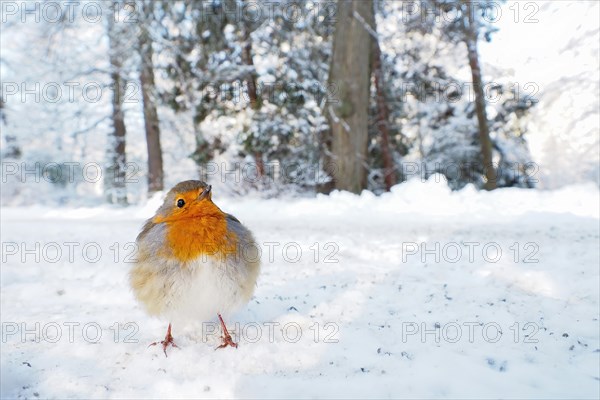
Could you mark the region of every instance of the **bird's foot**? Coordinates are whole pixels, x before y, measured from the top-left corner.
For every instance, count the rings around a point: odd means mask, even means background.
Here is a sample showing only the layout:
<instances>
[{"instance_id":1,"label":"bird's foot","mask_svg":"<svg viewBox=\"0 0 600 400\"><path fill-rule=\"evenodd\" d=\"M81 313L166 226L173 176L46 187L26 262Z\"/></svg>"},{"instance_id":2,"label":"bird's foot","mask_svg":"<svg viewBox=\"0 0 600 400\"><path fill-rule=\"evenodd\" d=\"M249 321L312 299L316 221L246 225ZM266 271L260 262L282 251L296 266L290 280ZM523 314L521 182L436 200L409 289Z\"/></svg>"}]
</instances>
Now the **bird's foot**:
<instances>
[{"instance_id":1,"label":"bird's foot","mask_svg":"<svg viewBox=\"0 0 600 400\"><path fill-rule=\"evenodd\" d=\"M165 356L168 357L167 352L167 347L170 345L175 348L179 348L175 343L173 339L173 337L171 333L171 324L169 324L168 328L167 333L164 340L159 342L154 342L152 343L147 347L154 346L160 343L162 345Z\"/></svg>"},{"instance_id":2,"label":"bird's foot","mask_svg":"<svg viewBox=\"0 0 600 400\"><path fill-rule=\"evenodd\" d=\"M218 346L215 350L229 346L236 348L238 347L238 344L234 342L226 327L221 315L219 314L218 313L218 317L220 321L221 327L223 331L223 336L221 336L222 342L222 344Z\"/></svg>"},{"instance_id":3,"label":"bird's foot","mask_svg":"<svg viewBox=\"0 0 600 400\"><path fill-rule=\"evenodd\" d=\"M223 343L216 348L217 349L224 348L228 346L230 346L236 348L238 347L238 344L233 341L231 336L228 334L221 336L222 342Z\"/></svg>"}]
</instances>

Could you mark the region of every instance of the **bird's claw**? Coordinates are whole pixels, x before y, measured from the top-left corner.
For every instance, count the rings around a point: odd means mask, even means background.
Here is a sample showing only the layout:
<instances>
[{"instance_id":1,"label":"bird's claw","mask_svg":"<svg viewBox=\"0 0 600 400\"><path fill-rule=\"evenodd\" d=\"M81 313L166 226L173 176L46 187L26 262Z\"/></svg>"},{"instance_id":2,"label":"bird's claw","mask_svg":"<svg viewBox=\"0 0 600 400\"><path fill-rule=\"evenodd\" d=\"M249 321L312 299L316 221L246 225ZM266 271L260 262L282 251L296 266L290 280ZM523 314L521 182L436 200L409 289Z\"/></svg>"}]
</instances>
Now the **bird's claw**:
<instances>
[{"instance_id":1,"label":"bird's claw","mask_svg":"<svg viewBox=\"0 0 600 400\"><path fill-rule=\"evenodd\" d=\"M238 347L238 344L233 341L231 336L227 333L226 335L222 336L221 335L222 343L222 344L218 346L215 350L229 346L236 348Z\"/></svg>"},{"instance_id":2,"label":"bird's claw","mask_svg":"<svg viewBox=\"0 0 600 400\"><path fill-rule=\"evenodd\" d=\"M165 356L168 357L167 352L167 347L170 345L175 348L180 348L175 343L171 334L171 324L169 324L168 330L164 340L159 342L154 342L149 344L148 347L158 345L159 343L162 345Z\"/></svg>"}]
</instances>

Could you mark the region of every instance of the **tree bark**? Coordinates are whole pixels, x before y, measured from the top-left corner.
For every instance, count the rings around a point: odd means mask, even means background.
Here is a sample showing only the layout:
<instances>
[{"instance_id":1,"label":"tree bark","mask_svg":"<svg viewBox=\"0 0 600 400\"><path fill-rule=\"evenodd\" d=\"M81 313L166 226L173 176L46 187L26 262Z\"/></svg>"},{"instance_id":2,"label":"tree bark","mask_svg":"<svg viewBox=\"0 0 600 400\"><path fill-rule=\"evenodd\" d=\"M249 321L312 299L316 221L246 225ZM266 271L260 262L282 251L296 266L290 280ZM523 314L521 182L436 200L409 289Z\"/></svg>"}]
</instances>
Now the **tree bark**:
<instances>
[{"instance_id":1,"label":"tree bark","mask_svg":"<svg viewBox=\"0 0 600 400\"><path fill-rule=\"evenodd\" d=\"M107 17L107 30L109 42L109 58L111 83L113 88L112 107L112 114L113 130L109 134L108 140L107 157L108 166L104 178L105 188L104 186L106 200L110 203L123 205L127 205L126 176L126 154L125 150L126 140L126 128L124 120L123 105L123 98L125 90L124 80L122 78L122 66L121 59L124 55L120 52L119 35L116 31L113 12Z\"/></svg>"},{"instance_id":2,"label":"tree bark","mask_svg":"<svg viewBox=\"0 0 600 400\"><path fill-rule=\"evenodd\" d=\"M0 98L0 122L6 124L6 119L3 111L2 111L4 107L4 103L2 99ZM0 93L0 97L2 94L0 91Z\"/></svg>"},{"instance_id":3,"label":"tree bark","mask_svg":"<svg viewBox=\"0 0 600 400\"><path fill-rule=\"evenodd\" d=\"M147 24L148 19L151 18L153 5L152 1L144 1L142 7L142 15L143 21L140 21L139 44L139 49L141 62L140 67L140 79L143 104L143 110L148 158L148 193L151 194L164 189L164 178L162 152L160 140L160 133L159 122L155 100L155 82L153 62L153 55L152 40L150 36Z\"/></svg>"},{"instance_id":4,"label":"tree bark","mask_svg":"<svg viewBox=\"0 0 600 400\"><path fill-rule=\"evenodd\" d=\"M368 117L370 78L370 57L364 55L370 53L371 38L367 21L373 20L373 2L358 0L339 0L336 27L333 40L333 52L328 83L337 88L335 99L330 100L325 111L331 126L331 148L335 188L358 193L366 187L368 131Z\"/></svg>"},{"instance_id":5,"label":"tree bark","mask_svg":"<svg viewBox=\"0 0 600 400\"><path fill-rule=\"evenodd\" d=\"M468 53L469 64L471 69L475 99L475 105L478 122L484 174L486 178L486 182L484 186L485 190L494 190L497 186L497 181L496 172L493 165L492 150L492 143L490 137L489 127L486 110L486 104L484 90L482 80L482 76L477 47L477 43L478 37L476 23L474 20L474 11L470 9L471 5L466 5L468 11L464 12L468 15L465 22L465 41Z\"/></svg>"},{"instance_id":6,"label":"tree bark","mask_svg":"<svg viewBox=\"0 0 600 400\"><path fill-rule=\"evenodd\" d=\"M393 187L396 183L396 177L393 159L390 147L389 132L389 111L387 102L384 93L384 84L385 86L381 57L381 50L379 45L378 38L372 38L372 50L371 54L372 60L372 71L374 78L374 82L376 93L376 102L377 108L376 125L381 135L381 148L384 171L384 180L387 192Z\"/></svg>"},{"instance_id":7,"label":"tree bark","mask_svg":"<svg viewBox=\"0 0 600 400\"><path fill-rule=\"evenodd\" d=\"M254 67L253 57L252 56L252 44L251 40L249 22L244 20L242 25L243 33L243 40L242 59L245 65ZM260 100L257 93L256 76L255 71L248 74L246 79L248 90L248 96L250 101L250 105L253 110L259 110L261 106ZM255 159L258 177L264 176L265 170L262 151L256 149L253 155Z\"/></svg>"}]
</instances>

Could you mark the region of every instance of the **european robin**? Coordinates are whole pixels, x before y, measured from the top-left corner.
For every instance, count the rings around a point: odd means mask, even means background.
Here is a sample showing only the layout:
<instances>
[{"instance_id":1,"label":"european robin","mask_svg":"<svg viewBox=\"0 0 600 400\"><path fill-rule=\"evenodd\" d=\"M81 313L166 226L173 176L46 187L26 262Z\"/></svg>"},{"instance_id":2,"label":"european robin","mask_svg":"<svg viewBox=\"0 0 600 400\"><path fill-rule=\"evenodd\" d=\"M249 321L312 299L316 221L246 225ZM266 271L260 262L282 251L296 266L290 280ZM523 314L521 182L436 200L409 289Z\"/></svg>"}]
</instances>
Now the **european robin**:
<instances>
[{"instance_id":1,"label":"european robin","mask_svg":"<svg viewBox=\"0 0 600 400\"><path fill-rule=\"evenodd\" d=\"M171 324L207 320L217 316L223 332L221 348L228 346L237 347L227 329L222 317L247 303L253 294L260 268L257 246L252 234L237 218L222 211L212 200L211 186L199 180L187 180L179 183L169 191L162 205L146 223L137 237L138 252L136 262L130 273L130 282L135 296L150 315L164 317L169 321L166 337L161 342L165 356L168 345L176 346L171 333Z\"/></svg>"}]
</instances>

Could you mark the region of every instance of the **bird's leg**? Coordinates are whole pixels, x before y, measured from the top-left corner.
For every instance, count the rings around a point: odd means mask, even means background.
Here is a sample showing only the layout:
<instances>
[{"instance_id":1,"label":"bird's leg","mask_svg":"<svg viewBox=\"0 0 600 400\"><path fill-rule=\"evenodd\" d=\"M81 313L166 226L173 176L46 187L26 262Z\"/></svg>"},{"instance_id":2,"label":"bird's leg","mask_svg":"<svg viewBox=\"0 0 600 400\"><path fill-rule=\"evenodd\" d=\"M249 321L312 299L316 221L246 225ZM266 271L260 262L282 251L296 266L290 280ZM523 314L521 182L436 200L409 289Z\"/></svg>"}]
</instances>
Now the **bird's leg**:
<instances>
[{"instance_id":1,"label":"bird's leg","mask_svg":"<svg viewBox=\"0 0 600 400\"><path fill-rule=\"evenodd\" d=\"M236 348L238 347L238 344L233 341L231 336L228 331L224 322L221 315L217 314L220 321L221 327L223 332L222 341L223 341L221 345L216 348L216 349L223 348L229 346Z\"/></svg>"},{"instance_id":2,"label":"bird's leg","mask_svg":"<svg viewBox=\"0 0 600 400\"><path fill-rule=\"evenodd\" d=\"M167 352L166 350L169 345L173 346L174 348L178 348L173 339L173 337L171 333L171 323L169 323L167 333L164 340L160 342L155 342L151 343L148 347L156 345L159 343L162 344L163 350L166 357L169 357L167 356Z\"/></svg>"}]
</instances>

